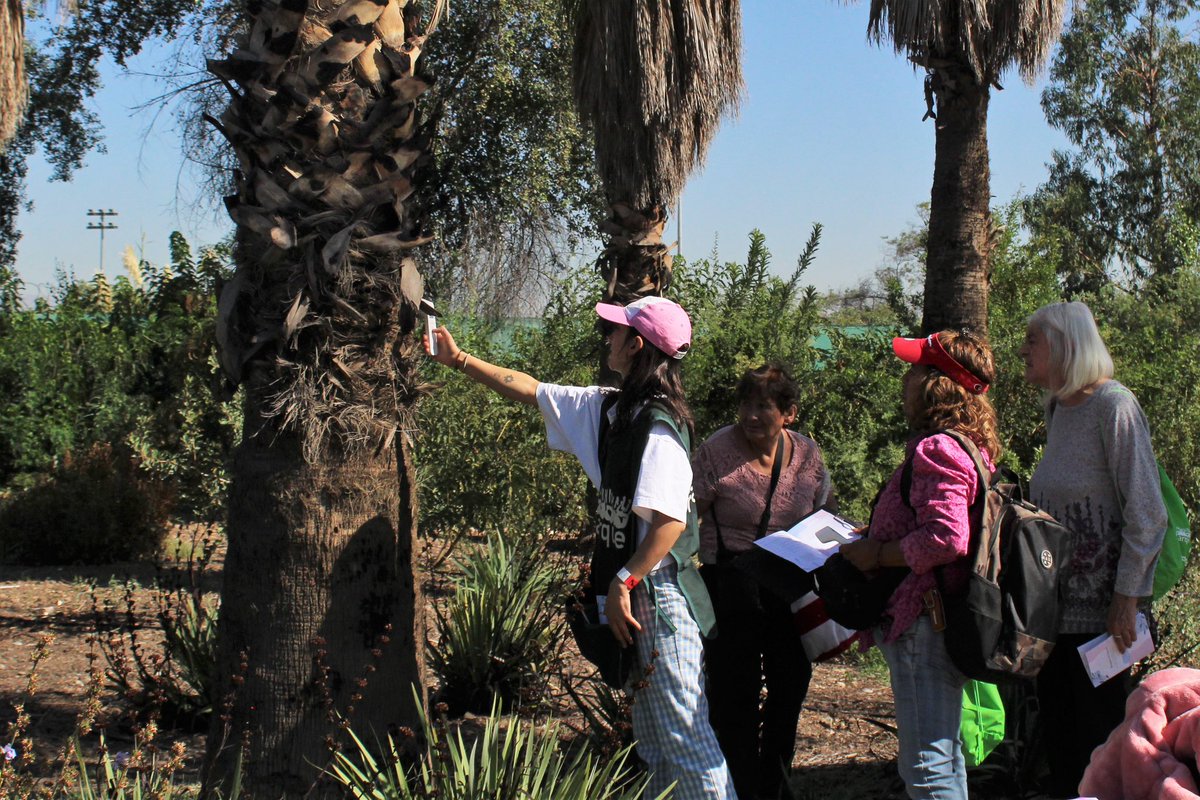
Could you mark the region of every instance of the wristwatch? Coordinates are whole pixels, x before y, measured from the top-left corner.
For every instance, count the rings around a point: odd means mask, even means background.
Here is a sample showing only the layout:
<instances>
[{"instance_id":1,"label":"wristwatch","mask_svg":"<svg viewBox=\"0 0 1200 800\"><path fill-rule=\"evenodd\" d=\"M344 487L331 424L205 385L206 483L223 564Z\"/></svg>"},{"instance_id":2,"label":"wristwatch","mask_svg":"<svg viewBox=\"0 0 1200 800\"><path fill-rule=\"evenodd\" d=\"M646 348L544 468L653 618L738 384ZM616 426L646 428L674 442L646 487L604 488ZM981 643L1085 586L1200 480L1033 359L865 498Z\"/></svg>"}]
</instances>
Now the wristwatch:
<instances>
[{"instance_id":1,"label":"wristwatch","mask_svg":"<svg viewBox=\"0 0 1200 800\"><path fill-rule=\"evenodd\" d=\"M625 567L621 567L616 574L617 580L623 584L628 589L632 591L641 581L640 579L630 573Z\"/></svg>"}]
</instances>

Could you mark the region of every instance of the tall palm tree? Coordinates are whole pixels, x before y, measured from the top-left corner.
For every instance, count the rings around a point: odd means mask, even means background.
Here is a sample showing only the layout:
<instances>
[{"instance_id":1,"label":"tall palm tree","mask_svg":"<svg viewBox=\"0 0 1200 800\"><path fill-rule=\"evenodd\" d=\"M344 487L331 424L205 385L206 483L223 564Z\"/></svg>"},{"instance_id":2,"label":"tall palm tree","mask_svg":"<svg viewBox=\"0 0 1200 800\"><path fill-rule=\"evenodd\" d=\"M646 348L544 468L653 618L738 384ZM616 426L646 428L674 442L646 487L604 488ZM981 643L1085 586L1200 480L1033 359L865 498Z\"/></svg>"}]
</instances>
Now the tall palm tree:
<instances>
[{"instance_id":1,"label":"tall palm tree","mask_svg":"<svg viewBox=\"0 0 1200 800\"><path fill-rule=\"evenodd\" d=\"M251 794L275 797L305 794L329 756L326 738L337 733L337 717L381 735L392 722L415 726L425 684L422 598L413 568L416 507L413 466L407 433L420 386L413 332L424 285L413 252L430 238L413 195L427 157L430 134L417 105L432 79L423 73L422 47L443 7L436 2L423 30L420 11L408 0L250 0L244 34L228 59L209 62L209 71L226 86L231 100L220 118L209 120L230 143L239 163L227 209L237 225L236 273L220 294L218 333L221 361L231 381L246 390L244 441L235 457L228 515L228 544L219 632L221 673L232 678L229 710L215 724L208 755L210 788L227 779L240 742L249 756L243 769Z\"/></svg>"},{"instance_id":2,"label":"tall palm tree","mask_svg":"<svg viewBox=\"0 0 1200 800\"><path fill-rule=\"evenodd\" d=\"M0 151L13 136L23 115L27 97L27 88L24 70L24 14L21 0L3 0L3 5L0 9Z\"/></svg>"},{"instance_id":3,"label":"tall palm tree","mask_svg":"<svg viewBox=\"0 0 1200 800\"><path fill-rule=\"evenodd\" d=\"M735 105L742 91L740 6L738 0L569 0L575 24L574 83L577 108L594 133L597 169L612 212L600 227L608 239L598 265L607 284L606 297L624 301L647 294L661 294L670 283L672 260L663 236L667 210L676 205L687 177L702 161L725 113Z\"/></svg>"},{"instance_id":4,"label":"tall palm tree","mask_svg":"<svg viewBox=\"0 0 1200 800\"><path fill-rule=\"evenodd\" d=\"M1000 74L1015 65L1028 82L1040 71L1062 28L1064 0L871 0L867 36L877 43L888 39L898 52L905 52L913 63L926 69L926 103L936 123L935 167L931 195L928 250L922 328L927 332L949 327L967 327L986 334L989 268L993 236L990 208L990 174L987 135L987 117L991 87L999 87Z\"/></svg>"}]
</instances>

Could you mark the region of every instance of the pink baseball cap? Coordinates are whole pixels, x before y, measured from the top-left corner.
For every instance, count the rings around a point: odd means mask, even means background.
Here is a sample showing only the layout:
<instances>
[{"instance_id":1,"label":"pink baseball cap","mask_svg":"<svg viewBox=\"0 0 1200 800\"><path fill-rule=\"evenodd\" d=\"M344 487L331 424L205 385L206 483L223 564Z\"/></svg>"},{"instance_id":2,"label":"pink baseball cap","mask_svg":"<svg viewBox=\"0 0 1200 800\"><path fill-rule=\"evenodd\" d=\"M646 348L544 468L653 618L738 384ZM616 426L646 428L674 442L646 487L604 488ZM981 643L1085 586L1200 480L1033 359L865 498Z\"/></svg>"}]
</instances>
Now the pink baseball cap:
<instances>
[{"instance_id":1,"label":"pink baseball cap","mask_svg":"<svg viewBox=\"0 0 1200 800\"><path fill-rule=\"evenodd\" d=\"M661 297L646 296L624 306L608 303L597 303L594 310L604 320L619 325L632 327L641 335L661 351L672 358L681 359L690 349L692 327L690 319L682 307L672 301Z\"/></svg>"}]
</instances>

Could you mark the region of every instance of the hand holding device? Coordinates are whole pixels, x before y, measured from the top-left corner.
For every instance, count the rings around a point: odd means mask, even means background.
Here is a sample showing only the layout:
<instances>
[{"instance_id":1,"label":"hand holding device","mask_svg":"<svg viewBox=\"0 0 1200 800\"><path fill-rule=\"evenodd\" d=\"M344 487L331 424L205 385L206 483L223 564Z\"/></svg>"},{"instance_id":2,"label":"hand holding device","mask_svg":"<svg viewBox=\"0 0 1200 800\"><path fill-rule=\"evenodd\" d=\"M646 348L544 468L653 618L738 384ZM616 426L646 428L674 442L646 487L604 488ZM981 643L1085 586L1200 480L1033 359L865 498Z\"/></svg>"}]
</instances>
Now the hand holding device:
<instances>
[{"instance_id":1,"label":"hand holding device","mask_svg":"<svg viewBox=\"0 0 1200 800\"><path fill-rule=\"evenodd\" d=\"M419 310L425 314L425 331L428 342L428 349L430 356L436 357L438 353L438 343L436 333L438 312L429 299L423 298L419 305Z\"/></svg>"}]
</instances>

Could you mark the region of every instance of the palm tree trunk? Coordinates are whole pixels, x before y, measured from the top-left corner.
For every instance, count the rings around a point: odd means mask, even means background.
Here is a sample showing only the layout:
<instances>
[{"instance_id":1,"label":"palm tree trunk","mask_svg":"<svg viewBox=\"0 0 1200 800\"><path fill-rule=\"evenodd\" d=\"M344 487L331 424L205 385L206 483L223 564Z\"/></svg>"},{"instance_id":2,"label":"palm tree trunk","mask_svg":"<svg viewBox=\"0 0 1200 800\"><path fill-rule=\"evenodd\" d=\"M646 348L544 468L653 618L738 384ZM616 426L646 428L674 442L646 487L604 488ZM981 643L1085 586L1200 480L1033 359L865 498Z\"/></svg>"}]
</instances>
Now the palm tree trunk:
<instances>
[{"instance_id":1,"label":"palm tree trunk","mask_svg":"<svg viewBox=\"0 0 1200 800\"><path fill-rule=\"evenodd\" d=\"M222 674L237 676L216 735L228 746L210 749L209 788L228 787L240 746L245 746L244 782L254 797L297 797L307 793L330 758L340 716L369 741L372 730L382 740L389 726L418 720L413 687L423 699L423 597L414 575L415 499L411 461L401 436L395 449L378 453L328 453L318 464L307 461L297 437L278 437L269 442L248 434L236 457L230 496L227 554L221 616Z\"/></svg>"},{"instance_id":2,"label":"palm tree trunk","mask_svg":"<svg viewBox=\"0 0 1200 800\"><path fill-rule=\"evenodd\" d=\"M300 797L312 788L347 722L367 741L384 738L389 724L419 728L417 705L425 703L423 603L412 565L416 511L414 472L405 434L422 391L413 332L424 287L412 250L429 241L423 211L411 200L431 140L416 103L433 81L417 67L427 31L418 34L419 12L409 0L269 1L248 3L246 34L230 57L207 65L231 94L222 118L209 120L231 143L240 164L226 205L238 227L237 270L220 295L217 335L221 361L231 381L246 389L245 439L234 462L219 639L221 674L230 680L228 700L209 735L205 784L228 795L234 764L242 752L244 786L254 797Z\"/></svg>"},{"instance_id":3,"label":"palm tree trunk","mask_svg":"<svg viewBox=\"0 0 1200 800\"><path fill-rule=\"evenodd\" d=\"M949 328L966 328L986 336L992 234L990 208L990 173L987 135L988 87L977 83L968 68L951 66L937 68L931 77L937 101L935 166L931 198L922 331L928 333Z\"/></svg>"},{"instance_id":4,"label":"palm tree trunk","mask_svg":"<svg viewBox=\"0 0 1200 800\"><path fill-rule=\"evenodd\" d=\"M24 70L24 18L21 0L2 0L3 5L0 9L0 151L12 137L24 115L27 93L27 88Z\"/></svg>"},{"instance_id":5,"label":"palm tree trunk","mask_svg":"<svg viewBox=\"0 0 1200 800\"><path fill-rule=\"evenodd\" d=\"M673 258L663 239L666 217L659 207L637 212L627 203L618 202L612 205L610 217L601 224L601 230L606 236L606 245L598 261L597 267L605 284L604 301L627 303L647 295L661 296L670 286L673 267Z\"/></svg>"}]
</instances>

